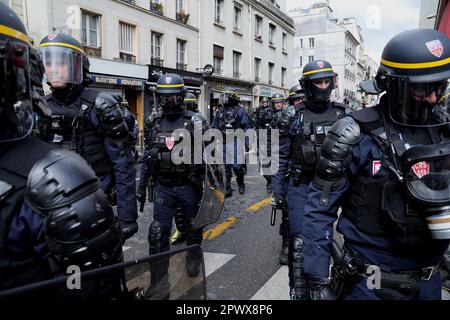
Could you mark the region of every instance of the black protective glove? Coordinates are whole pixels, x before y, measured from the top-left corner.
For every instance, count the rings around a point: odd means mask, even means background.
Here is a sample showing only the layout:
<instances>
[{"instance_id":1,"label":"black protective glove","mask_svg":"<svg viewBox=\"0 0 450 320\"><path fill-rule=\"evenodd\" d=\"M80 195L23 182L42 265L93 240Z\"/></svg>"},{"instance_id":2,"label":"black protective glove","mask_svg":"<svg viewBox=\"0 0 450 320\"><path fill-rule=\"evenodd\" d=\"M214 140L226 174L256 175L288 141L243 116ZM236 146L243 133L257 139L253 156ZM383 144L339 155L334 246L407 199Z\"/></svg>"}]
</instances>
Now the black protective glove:
<instances>
[{"instance_id":1,"label":"black protective glove","mask_svg":"<svg viewBox=\"0 0 450 320\"><path fill-rule=\"evenodd\" d=\"M138 232L138 225L136 221L127 222L125 221L119 221L119 223L123 238L123 242L124 242Z\"/></svg>"},{"instance_id":2,"label":"black protective glove","mask_svg":"<svg viewBox=\"0 0 450 320\"><path fill-rule=\"evenodd\" d=\"M274 194L273 196L272 203L272 207L278 210L284 209L286 205L286 202L283 196L279 194Z\"/></svg>"},{"instance_id":3,"label":"black protective glove","mask_svg":"<svg viewBox=\"0 0 450 320\"><path fill-rule=\"evenodd\" d=\"M306 300L337 300L337 297L330 285L331 281L329 279L312 277L308 277L306 287Z\"/></svg>"},{"instance_id":4,"label":"black protective glove","mask_svg":"<svg viewBox=\"0 0 450 320\"><path fill-rule=\"evenodd\" d=\"M146 199L146 192L147 190L146 185L139 185L138 188L136 195L136 198L139 203L145 203Z\"/></svg>"}]
</instances>

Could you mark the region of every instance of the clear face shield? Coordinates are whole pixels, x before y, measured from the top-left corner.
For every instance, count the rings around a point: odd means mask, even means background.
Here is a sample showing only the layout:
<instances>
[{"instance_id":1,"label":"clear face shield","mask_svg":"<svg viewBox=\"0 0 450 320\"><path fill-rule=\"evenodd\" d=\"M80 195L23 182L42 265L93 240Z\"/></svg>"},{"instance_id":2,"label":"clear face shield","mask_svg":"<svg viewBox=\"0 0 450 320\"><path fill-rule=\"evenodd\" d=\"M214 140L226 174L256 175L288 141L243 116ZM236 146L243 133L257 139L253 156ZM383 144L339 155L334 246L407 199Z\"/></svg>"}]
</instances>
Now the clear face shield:
<instances>
[{"instance_id":1,"label":"clear face shield","mask_svg":"<svg viewBox=\"0 0 450 320\"><path fill-rule=\"evenodd\" d=\"M405 152L402 158L402 166L408 195L420 209L424 214L433 239L450 239L450 143L429 146L414 147Z\"/></svg>"},{"instance_id":2,"label":"clear face shield","mask_svg":"<svg viewBox=\"0 0 450 320\"><path fill-rule=\"evenodd\" d=\"M448 115L448 97L445 96L449 85L448 78L442 81L429 83L411 83L408 78L402 77L389 76L388 80L389 94L389 108L390 116L394 122L403 125L413 127L428 127L441 126L450 124L450 118Z\"/></svg>"},{"instance_id":3,"label":"clear face shield","mask_svg":"<svg viewBox=\"0 0 450 320\"><path fill-rule=\"evenodd\" d=\"M284 110L283 109L285 105L285 104L284 100L280 101L273 101L272 104L273 108L278 111Z\"/></svg>"},{"instance_id":4,"label":"clear face shield","mask_svg":"<svg viewBox=\"0 0 450 320\"><path fill-rule=\"evenodd\" d=\"M32 132L34 120L30 89L31 85L29 74L30 69L29 56L29 46L21 42L7 41L0 40L0 46L7 48L0 55L0 143L18 141L28 136Z\"/></svg>"},{"instance_id":5,"label":"clear face shield","mask_svg":"<svg viewBox=\"0 0 450 320\"><path fill-rule=\"evenodd\" d=\"M51 84L54 89L62 89L68 84L77 85L81 84L83 80L83 53L69 48L56 46L47 46L39 49L45 69L45 81Z\"/></svg>"}]
</instances>

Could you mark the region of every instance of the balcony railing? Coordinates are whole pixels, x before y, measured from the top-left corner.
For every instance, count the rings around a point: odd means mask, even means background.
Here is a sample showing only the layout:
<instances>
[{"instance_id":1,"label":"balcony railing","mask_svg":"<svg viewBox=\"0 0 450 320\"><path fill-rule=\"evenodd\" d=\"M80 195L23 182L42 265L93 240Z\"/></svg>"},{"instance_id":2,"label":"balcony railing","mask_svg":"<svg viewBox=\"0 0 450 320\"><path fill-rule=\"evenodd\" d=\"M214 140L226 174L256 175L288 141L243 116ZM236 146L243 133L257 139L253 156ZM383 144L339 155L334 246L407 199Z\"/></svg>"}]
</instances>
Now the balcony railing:
<instances>
[{"instance_id":1,"label":"balcony railing","mask_svg":"<svg viewBox=\"0 0 450 320\"><path fill-rule=\"evenodd\" d=\"M268 83L269 85L273 85L273 80L269 80Z\"/></svg>"},{"instance_id":2,"label":"balcony railing","mask_svg":"<svg viewBox=\"0 0 450 320\"><path fill-rule=\"evenodd\" d=\"M255 82L260 82L261 80L261 78L259 77L255 77Z\"/></svg>"},{"instance_id":3,"label":"balcony railing","mask_svg":"<svg viewBox=\"0 0 450 320\"><path fill-rule=\"evenodd\" d=\"M151 2L150 5L150 11L157 14L162 15L163 15L163 5L159 3L157 3Z\"/></svg>"},{"instance_id":4,"label":"balcony railing","mask_svg":"<svg viewBox=\"0 0 450 320\"><path fill-rule=\"evenodd\" d=\"M233 77L236 78L240 78L241 77L241 73L237 72L233 72Z\"/></svg>"},{"instance_id":5,"label":"balcony railing","mask_svg":"<svg viewBox=\"0 0 450 320\"><path fill-rule=\"evenodd\" d=\"M219 75L219 76L223 74L223 70L218 68L214 67L215 71L214 72L215 75Z\"/></svg>"},{"instance_id":6,"label":"balcony railing","mask_svg":"<svg viewBox=\"0 0 450 320\"><path fill-rule=\"evenodd\" d=\"M176 66L178 70L188 71L187 70L187 64L179 63L178 62Z\"/></svg>"},{"instance_id":7,"label":"balcony railing","mask_svg":"<svg viewBox=\"0 0 450 320\"><path fill-rule=\"evenodd\" d=\"M182 11L176 13L176 20L185 24L187 23L189 18L190 14L188 14Z\"/></svg>"},{"instance_id":8,"label":"balcony railing","mask_svg":"<svg viewBox=\"0 0 450 320\"><path fill-rule=\"evenodd\" d=\"M241 33L241 28L237 26L234 26L233 29L233 31L237 33Z\"/></svg>"},{"instance_id":9,"label":"balcony railing","mask_svg":"<svg viewBox=\"0 0 450 320\"><path fill-rule=\"evenodd\" d=\"M164 60L159 58L153 57L151 59L151 65L162 67L163 67L164 63Z\"/></svg>"},{"instance_id":10,"label":"balcony railing","mask_svg":"<svg viewBox=\"0 0 450 320\"><path fill-rule=\"evenodd\" d=\"M120 59L123 61L134 63L136 63L136 56L133 55L128 53L120 52Z\"/></svg>"}]
</instances>

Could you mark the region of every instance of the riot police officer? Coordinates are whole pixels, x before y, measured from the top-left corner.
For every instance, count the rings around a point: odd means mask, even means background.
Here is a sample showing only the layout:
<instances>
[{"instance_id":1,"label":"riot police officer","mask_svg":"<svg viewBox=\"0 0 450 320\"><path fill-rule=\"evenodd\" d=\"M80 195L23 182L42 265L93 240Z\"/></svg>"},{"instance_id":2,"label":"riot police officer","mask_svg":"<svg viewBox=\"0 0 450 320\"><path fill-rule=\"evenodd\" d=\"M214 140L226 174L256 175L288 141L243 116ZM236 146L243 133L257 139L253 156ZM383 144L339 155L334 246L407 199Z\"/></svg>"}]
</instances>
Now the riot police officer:
<instances>
[{"instance_id":1,"label":"riot police officer","mask_svg":"<svg viewBox=\"0 0 450 320\"><path fill-rule=\"evenodd\" d=\"M311 299L330 299L336 297L330 286L330 254L334 252L336 281L343 276L345 286L337 285L339 295L346 299L441 299L440 263L449 243L450 233L446 220L450 199L448 191L450 150L447 135L448 121L435 114L437 102L444 92L450 76L450 40L446 35L432 29L419 29L404 32L392 38L384 49L375 86L385 92L377 106L357 111L337 122L329 132L322 148L316 176L310 187L305 213L304 240L305 244L304 269L307 278L307 297ZM343 252L332 245L333 227L339 207L343 208L337 226L345 241Z\"/></svg>"},{"instance_id":2,"label":"riot police officer","mask_svg":"<svg viewBox=\"0 0 450 320\"><path fill-rule=\"evenodd\" d=\"M300 81L305 94L306 99L302 106L290 107L288 116L296 116L285 144L281 145L279 154L280 160L278 173L273 177L273 194L275 206L279 208L287 205L283 196L284 181L286 174L289 174L289 180L287 202L289 215L290 233L289 268L291 295L291 299L301 299L304 294L304 280L301 272L303 244L302 240L304 207L308 194L308 186L314 177L315 166L318 160L317 156L328 129L339 119L345 115L345 108L341 104L330 101L331 94L335 86L335 74L329 62L321 60L309 62L304 68L302 77Z\"/></svg>"},{"instance_id":3,"label":"riot police officer","mask_svg":"<svg viewBox=\"0 0 450 320\"><path fill-rule=\"evenodd\" d=\"M251 129L250 119L240 103L240 95L234 91L226 91L221 98L222 107L219 110L218 114L213 121L212 127L221 131L224 138L224 145L223 149L224 157L224 162L226 165L226 190L225 197L232 197L232 190L231 186L232 170L234 171L239 189L239 194L245 194L245 177L247 170L245 162L244 150L248 150L248 140L242 141L239 138L238 141L226 141L227 132L234 131L241 129L245 131ZM227 153L229 158L232 158L233 163L231 165L227 159Z\"/></svg>"},{"instance_id":4,"label":"riot police officer","mask_svg":"<svg viewBox=\"0 0 450 320\"><path fill-rule=\"evenodd\" d=\"M155 115L146 122L146 148L144 160L146 166L142 165L140 183L138 192L140 199L145 198L145 189L151 176L155 183L155 191L153 215L153 221L150 226L148 239L150 254L155 254L170 250L169 239L171 232L173 219L177 208L181 207L186 222L187 234L187 245L202 244L202 229L192 229L192 224L197 214L203 192L204 166L200 164L173 164L171 156L173 148L179 143L173 140L173 132L178 129L188 130L193 140L194 128L199 127L204 132L209 127L205 118L200 114L185 109L184 102L186 91L182 78L178 75L169 73L161 76L158 80L156 90L157 103L162 107L162 112ZM168 282L167 263L162 262L158 265L151 266L152 283L147 293L148 298L167 298L169 284ZM200 257L192 255L185 261L188 274L195 276L200 271Z\"/></svg>"},{"instance_id":5,"label":"riot police officer","mask_svg":"<svg viewBox=\"0 0 450 320\"><path fill-rule=\"evenodd\" d=\"M305 99L305 96L303 88L299 85L295 85L290 89L289 94L287 100L289 106L300 106Z\"/></svg>"},{"instance_id":6,"label":"riot police officer","mask_svg":"<svg viewBox=\"0 0 450 320\"><path fill-rule=\"evenodd\" d=\"M117 97L88 88L90 81L88 74L89 68L89 60L85 55L80 43L70 36L63 34L50 34L41 41L39 50L42 57L46 72L46 80L53 92L45 97L53 115L46 120L45 140L63 148L74 150L82 156L93 169L101 181L102 188L109 197L114 206L117 202L117 211L121 228L127 239L137 232L137 212L134 162L129 144L129 131L120 108L120 103Z\"/></svg>"},{"instance_id":7,"label":"riot police officer","mask_svg":"<svg viewBox=\"0 0 450 320\"><path fill-rule=\"evenodd\" d=\"M199 111L197 97L192 93L188 92L185 97L184 102L185 105L187 110L194 111L192 112L198 113Z\"/></svg>"},{"instance_id":8,"label":"riot police officer","mask_svg":"<svg viewBox=\"0 0 450 320\"><path fill-rule=\"evenodd\" d=\"M251 120L254 127L256 127L258 122L259 122L259 117L260 111L268 107L269 105L270 99L267 97L263 97L260 102L260 104L256 110L255 110L251 116Z\"/></svg>"},{"instance_id":9,"label":"riot police officer","mask_svg":"<svg viewBox=\"0 0 450 320\"><path fill-rule=\"evenodd\" d=\"M65 274L69 265L77 265L83 270L99 267L122 261L122 242L120 229L112 209L100 187L99 182L93 171L79 155L66 150L60 150L31 136L33 125L33 116L31 90L31 83L42 83L42 75L31 72L32 68L41 69L31 65L32 48L24 26L15 13L4 4L0 2L0 66L0 133L0 290L10 289L49 279L58 274ZM89 284L83 281L81 291L77 290L72 295L88 298L105 298L115 296L120 290L120 279L104 278ZM34 298L43 298L39 291ZM46 295L47 299L56 297Z\"/></svg>"},{"instance_id":10,"label":"riot police officer","mask_svg":"<svg viewBox=\"0 0 450 320\"><path fill-rule=\"evenodd\" d=\"M120 107L126 124L129 132L129 144L131 151L134 156L134 162L137 162L138 158L138 153L136 149L136 145L139 133L139 128L138 123L136 117L130 110L129 104L127 100L121 97L118 99L120 102Z\"/></svg>"},{"instance_id":11,"label":"riot police officer","mask_svg":"<svg viewBox=\"0 0 450 320\"><path fill-rule=\"evenodd\" d=\"M270 132L272 125L273 120L276 114L282 111L285 105L285 99L283 95L279 93L275 93L271 98L267 107L260 109L258 114L257 121L255 124L257 130L267 130L267 134L265 135L267 141L258 141L259 151L259 156L264 158L270 156L271 149ZM267 182L266 187L268 193L272 194L271 175L265 174L263 175ZM262 163L263 171L267 171L264 169L270 169L271 163L263 159Z\"/></svg>"}]
</instances>

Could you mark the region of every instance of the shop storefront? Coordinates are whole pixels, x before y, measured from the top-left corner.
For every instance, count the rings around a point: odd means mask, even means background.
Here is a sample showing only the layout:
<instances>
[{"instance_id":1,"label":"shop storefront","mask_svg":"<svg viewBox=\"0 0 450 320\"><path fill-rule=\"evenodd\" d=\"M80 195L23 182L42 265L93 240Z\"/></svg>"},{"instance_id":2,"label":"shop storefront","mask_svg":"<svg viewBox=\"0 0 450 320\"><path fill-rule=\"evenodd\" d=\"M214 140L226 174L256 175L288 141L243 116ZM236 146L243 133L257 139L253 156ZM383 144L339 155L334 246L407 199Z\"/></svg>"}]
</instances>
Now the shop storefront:
<instances>
[{"instance_id":1,"label":"shop storefront","mask_svg":"<svg viewBox=\"0 0 450 320\"><path fill-rule=\"evenodd\" d=\"M214 112L219 106L219 98L221 94L227 91L235 91L240 95L241 103L247 113L251 114L253 107L253 84L249 82L232 80L233 79L228 79L212 77L206 77L205 80L205 111L204 113L209 121L213 121L212 120L214 116Z\"/></svg>"},{"instance_id":2,"label":"shop storefront","mask_svg":"<svg viewBox=\"0 0 450 320\"><path fill-rule=\"evenodd\" d=\"M141 134L142 133L144 120L144 106L148 104L149 96L148 92L145 91L148 71L148 67L146 66L102 59L90 58L91 65L90 72L90 76L93 82L91 87L101 89L105 91L115 92L121 94L128 102L130 107L130 111L136 115Z\"/></svg>"}]
</instances>

